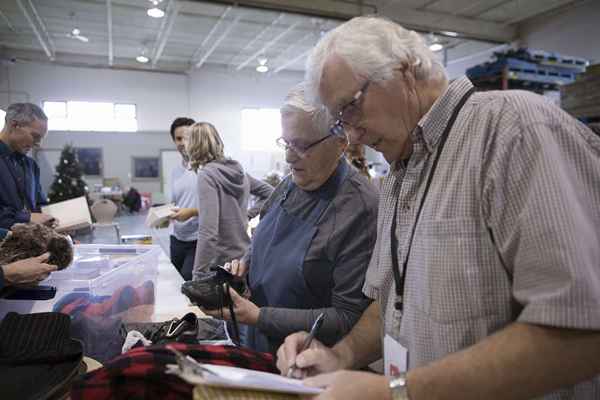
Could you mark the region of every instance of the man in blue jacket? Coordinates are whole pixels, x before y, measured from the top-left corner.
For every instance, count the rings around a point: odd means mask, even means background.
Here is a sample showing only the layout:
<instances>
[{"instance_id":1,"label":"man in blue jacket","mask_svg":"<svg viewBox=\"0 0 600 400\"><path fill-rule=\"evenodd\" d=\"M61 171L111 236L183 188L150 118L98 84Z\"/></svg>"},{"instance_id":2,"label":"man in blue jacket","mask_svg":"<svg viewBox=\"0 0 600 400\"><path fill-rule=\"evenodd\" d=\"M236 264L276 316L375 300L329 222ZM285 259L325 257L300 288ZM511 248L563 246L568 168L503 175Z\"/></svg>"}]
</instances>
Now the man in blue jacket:
<instances>
[{"instance_id":1,"label":"man in blue jacket","mask_svg":"<svg viewBox=\"0 0 600 400\"><path fill-rule=\"evenodd\" d=\"M36 162L26 154L33 148L39 146L47 132L47 117L39 106L29 103L14 103L9 106L6 112L4 129L0 132L0 228L8 229L16 223L31 222L52 225L56 222L50 215L41 213L40 207L47 203L47 199L41 188L40 181L40 171Z\"/></svg>"}]
</instances>

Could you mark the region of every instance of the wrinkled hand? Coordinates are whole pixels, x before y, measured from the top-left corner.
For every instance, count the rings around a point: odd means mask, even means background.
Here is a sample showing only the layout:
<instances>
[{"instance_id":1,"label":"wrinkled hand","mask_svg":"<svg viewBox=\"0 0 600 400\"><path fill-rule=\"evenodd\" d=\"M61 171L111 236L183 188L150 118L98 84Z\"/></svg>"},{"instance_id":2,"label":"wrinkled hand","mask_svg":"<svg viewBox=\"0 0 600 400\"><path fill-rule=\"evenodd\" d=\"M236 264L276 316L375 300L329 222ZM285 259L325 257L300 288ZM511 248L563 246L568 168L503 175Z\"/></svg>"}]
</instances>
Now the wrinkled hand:
<instances>
[{"instance_id":1,"label":"wrinkled hand","mask_svg":"<svg viewBox=\"0 0 600 400\"><path fill-rule=\"evenodd\" d=\"M320 375L304 380L304 384L315 387L325 388L325 391L317 396L307 397L314 400L328 400L332 399L355 400L373 399L382 400L386 400L391 399L391 393L389 389L389 381L385 376L364 372L342 370L337 372Z\"/></svg>"},{"instance_id":2,"label":"wrinkled hand","mask_svg":"<svg viewBox=\"0 0 600 400\"><path fill-rule=\"evenodd\" d=\"M174 213L170 215L170 218L176 220L180 222L184 222L198 215L198 212L196 208L175 208L173 209Z\"/></svg>"},{"instance_id":3,"label":"wrinkled hand","mask_svg":"<svg viewBox=\"0 0 600 400\"><path fill-rule=\"evenodd\" d=\"M299 379L327 372L332 372L342 368L342 364L341 357L333 350L315 339L312 340L310 347L306 350L299 354L304 345L305 340L308 335L308 332L299 332L288 336L280 347L277 352L277 367L281 372L282 375L287 376L290 367L295 366L294 371L292 376Z\"/></svg>"},{"instance_id":4,"label":"wrinkled hand","mask_svg":"<svg viewBox=\"0 0 600 400\"><path fill-rule=\"evenodd\" d=\"M237 321L240 323L250 325L256 325L258 322L260 308L250 301L251 300L246 299L236 292L234 289L230 288L229 291L233 305L233 309L235 313ZM218 318L222 315L225 320L231 320L231 316L228 307L225 307L220 310L207 310L202 308L202 311L208 315Z\"/></svg>"},{"instance_id":5,"label":"wrinkled hand","mask_svg":"<svg viewBox=\"0 0 600 400\"><path fill-rule=\"evenodd\" d=\"M50 258L50 253L46 253L37 257L33 257L18 261L2 266L6 282L10 285L26 285L37 284L48 277L52 271L57 271L57 266L44 263Z\"/></svg>"},{"instance_id":6,"label":"wrinkled hand","mask_svg":"<svg viewBox=\"0 0 600 400\"><path fill-rule=\"evenodd\" d=\"M30 222L45 225L50 227L54 227L58 226L58 220L50 215L41 213L31 213L30 216Z\"/></svg>"},{"instance_id":7,"label":"wrinkled hand","mask_svg":"<svg viewBox=\"0 0 600 400\"><path fill-rule=\"evenodd\" d=\"M234 259L231 262L225 263L224 268L229 271L232 275L244 278L248 271L248 269L246 263L241 260Z\"/></svg>"}]
</instances>

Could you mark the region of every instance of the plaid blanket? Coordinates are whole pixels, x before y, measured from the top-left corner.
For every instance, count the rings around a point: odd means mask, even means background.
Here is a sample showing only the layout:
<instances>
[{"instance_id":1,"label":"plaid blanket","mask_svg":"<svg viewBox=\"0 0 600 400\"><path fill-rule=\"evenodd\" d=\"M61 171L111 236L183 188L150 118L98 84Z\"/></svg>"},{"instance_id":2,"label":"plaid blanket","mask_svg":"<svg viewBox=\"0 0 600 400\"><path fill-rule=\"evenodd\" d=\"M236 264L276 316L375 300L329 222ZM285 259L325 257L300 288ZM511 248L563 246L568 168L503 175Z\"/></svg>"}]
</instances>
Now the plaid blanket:
<instances>
[{"instance_id":1,"label":"plaid blanket","mask_svg":"<svg viewBox=\"0 0 600 400\"><path fill-rule=\"evenodd\" d=\"M71 400L135 399L159 399L168 400L192 398L193 386L185 382L176 376L165 374L166 364L176 364L175 355L163 345L136 348L110 361L102 368L86 374L72 384ZM273 355L266 353L259 353L249 349L236 347L221 346L190 345L179 343L171 343L170 346L202 363L246 368L267 372L277 373Z\"/></svg>"}]
</instances>

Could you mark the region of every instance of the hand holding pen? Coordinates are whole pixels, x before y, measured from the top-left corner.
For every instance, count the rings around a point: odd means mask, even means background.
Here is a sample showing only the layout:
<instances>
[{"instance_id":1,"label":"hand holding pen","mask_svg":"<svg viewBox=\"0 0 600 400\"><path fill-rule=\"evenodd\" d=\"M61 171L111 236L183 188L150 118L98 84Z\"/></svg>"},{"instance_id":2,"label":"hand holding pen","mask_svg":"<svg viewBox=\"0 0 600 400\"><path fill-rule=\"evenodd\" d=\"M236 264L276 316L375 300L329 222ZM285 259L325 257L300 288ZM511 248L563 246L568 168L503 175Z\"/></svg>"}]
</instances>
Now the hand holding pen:
<instances>
[{"instance_id":1,"label":"hand holding pen","mask_svg":"<svg viewBox=\"0 0 600 400\"><path fill-rule=\"evenodd\" d=\"M313 340L318 333L323 323L325 317L325 313L321 313L315 320L308 335L305 339L302 347L298 355L309 348ZM294 364L288 369L287 376L289 378L293 377L294 372L298 367Z\"/></svg>"}]
</instances>

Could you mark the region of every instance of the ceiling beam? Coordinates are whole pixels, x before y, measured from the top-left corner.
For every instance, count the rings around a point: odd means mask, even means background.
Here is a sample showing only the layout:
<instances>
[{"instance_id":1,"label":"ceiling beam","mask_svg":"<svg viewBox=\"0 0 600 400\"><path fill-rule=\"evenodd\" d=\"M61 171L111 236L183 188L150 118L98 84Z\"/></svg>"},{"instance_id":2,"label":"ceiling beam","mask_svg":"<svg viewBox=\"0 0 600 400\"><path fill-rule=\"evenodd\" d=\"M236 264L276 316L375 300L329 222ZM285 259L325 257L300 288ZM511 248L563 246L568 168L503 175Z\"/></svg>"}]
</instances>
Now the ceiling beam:
<instances>
[{"instance_id":1,"label":"ceiling beam","mask_svg":"<svg viewBox=\"0 0 600 400\"><path fill-rule=\"evenodd\" d=\"M53 41L51 36L48 31L45 24L34 5L32 1L33 0L28 0L28 3L33 13L37 20L42 32L45 34L47 41L53 54L55 53L56 49Z\"/></svg>"},{"instance_id":2,"label":"ceiling beam","mask_svg":"<svg viewBox=\"0 0 600 400\"><path fill-rule=\"evenodd\" d=\"M517 33L516 28L505 24L479 20L472 18L462 17L449 14L411 9L401 6L399 3L391 2L379 10L379 14L392 19L407 28L428 32L450 31L459 33L463 37L501 43L511 42L516 37Z\"/></svg>"},{"instance_id":3,"label":"ceiling beam","mask_svg":"<svg viewBox=\"0 0 600 400\"><path fill-rule=\"evenodd\" d=\"M488 0L479 0L477 1L472 1L469 5L459 9L454 12L453 11L453 15L463 15L472 12L470 16L476 17L501 5L502 4L506 3L507 0L498 0L494 3L490 4ZM475 13L471 11L475 9ZM485 7L481 9L481 6Z\"/></svg>"},{"instance_id":4,"label":"ceiling beam","mask_svg":"<svg viewBox=\"0 0 600 400\"><path fill-rule=\"evenodd\" d=\"M309 49L297 56L281 65L274 70L275 75L276 74L299 61L307 57L313 49L309 47Z\"/></svg>"},{"instance_id":5,"label":"ceiling beam","mask_svg":"<svg viewBox=\"0 0 600 400\"><path fill-rule=\"evenodd\" d=\"M315 36L315 32L310 32L309 34L305 35L280 53L273 61L272 64L275 65L278 63L279 59L283 58L290 49L293 49L303 44L307 39L311 39ZM312 44L310 47L313 48Z\"/></svg>"},{"instance_id":6,"label":"ceiling beam","mask_svg":"<svg viewBox=\"0 0 600 400\"><path fill-rule=\"evenodd\" d=\"M12 32L16 33L16 30L6 15L0 9L0 16L6 23L8 27Z\"/></svg>"},{"instance_id":7,"label":"ceiling beam","mask_svg":"<svg viewBox=\"0 0 600 400\"><path fill-rule=\"evenodd\" d=\"M235 27L241 19L241 15L238 15L220 37L215 41L211 47L195 65L196 68L201 68L204 63L220 44Z\"/></svg>"},{"instance_id":8,"label":"ceiling beam","mask_svg":"<svg viewBox=\"0 0 600 400\"><path fill-rule=\"evenodd\" d=\"M224 21L226 17L233 8L232 6L228 6L225 10L221 15L208 34L204 39L198 48L193 54L191 59L193 64L195 59L199 56L203 48L208 42L212 36Z\"/></svg>"},{"instance_id":9,"label":"ceiling beam","mask_svg":"<svg viewBox=\"0 0 600 400\"><path fill-rule=\"evenodd\" d=\"M162 54L171 32L179 10L180 6L176 0L171 0L167 7L165 20L164 20L158 35L154 53L152 59L152 67L155 68Z\"/></svg>"},{"instance_id":10,"label":"ceiling beam","mask_svg":"<svg viewBox=\"0 0 600 400\"><path fill-rule=\"evenodd\" d=\"M280 13L270 24L265 27L246 44L237 54L233 56L229 62L230 67L238 57L243 54L246 50L250 48L259 40L263 37L265 33L278 23L283 17L285 13Z\"/></svg>"},{"instance_id":11,"label":"ceiling beam","mask_svg":"<svg viewBox=\"0 0 600 400\"><path fill-rule=\"evenodd\" d=\"M17 0L18 5L32 29L39 42L47 56L51 61L55 61L55 56L51 46L43 37L40 31L26 7L23 3L23 0Z\"/></svg>"},{"instance_id":12,"label":"ceiling beam","mask_svg":"<svg viewBox=\"0 0 600 400\"><path fill-rule=\"evenodd\" d=\"M295 13L346 20L360 15L377 13L377 6L370 4L366 4L362 1L317 0L228 0L213 0L213 2L229 4L235 4L242 7L244 6L249 7L260 8L277 11Z\"/></svg>"},{"instance_id":13,"label":"ceiling beam","mask_svg":"<svg viewBox=\"0 0 600 400\"><path fill-rule=\"evenodd\" d=\"M254 59L262 54L285 36L290 32L296 28L300 24L299 20L291 25L278 35L267 43L260 49L254 53L244 61L236 67L237 72L243 68Z\"/></svg>"},{"instance_id":14,"label":"ceiling beam","mask_svg":"<svg viewBox=\"0 0 600 400\"><path fill-rule=\"evenodd\" d=\"M575 2L574 0L546 0L542 3L540 2L540 7L533 7L529 10L524 11L521 13L519 13L519 16L506 22L508 24L516 24L539 15L549 12L557 8L562 7Z\"/></svg>"},{"instance_id":15,"label":"ceiling beam","mask_svg":"<svg viewBox=\"0 0 600 400\"><path fill-rule=\"evenodd\" d=\"M112 68L114 61L113 44L113 40L112 17L112 5L111 0L106 0L107 10L107 22L108 44L108 63Z\"/></svg>"}]
</instances>

